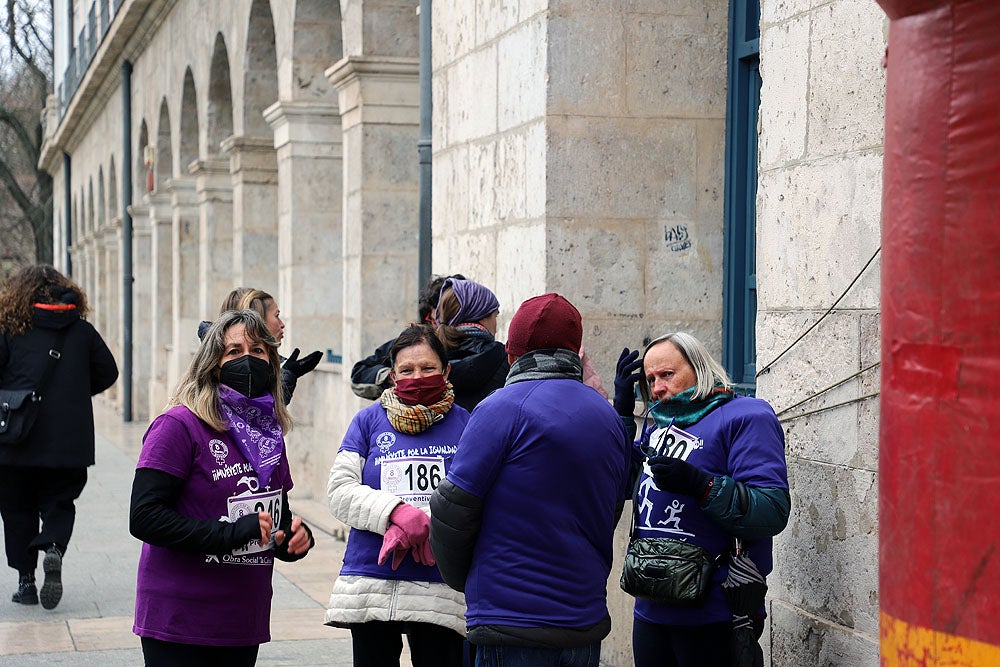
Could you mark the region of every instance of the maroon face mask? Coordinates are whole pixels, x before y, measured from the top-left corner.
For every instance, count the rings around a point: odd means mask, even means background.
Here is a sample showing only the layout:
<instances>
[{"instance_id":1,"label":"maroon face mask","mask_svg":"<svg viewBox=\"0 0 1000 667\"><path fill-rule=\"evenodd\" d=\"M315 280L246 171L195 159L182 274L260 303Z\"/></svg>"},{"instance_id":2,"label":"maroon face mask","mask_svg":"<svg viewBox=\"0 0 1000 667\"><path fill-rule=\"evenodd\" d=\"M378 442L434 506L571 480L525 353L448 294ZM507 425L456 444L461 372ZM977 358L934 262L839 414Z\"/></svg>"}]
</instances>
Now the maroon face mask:
<instances>
[{"instance_id":1,"label":"maroon face mask","mask_svg":"<svg viewBox=\"0 0 1000 667\"><path fill-rule=\"evenodd\" d=\"M440 400L446 390L446 381L443 374L435 374L418 378L408 378L395 380L394 394L405 404L430 406Z\"/></svg>"}]
</instances>

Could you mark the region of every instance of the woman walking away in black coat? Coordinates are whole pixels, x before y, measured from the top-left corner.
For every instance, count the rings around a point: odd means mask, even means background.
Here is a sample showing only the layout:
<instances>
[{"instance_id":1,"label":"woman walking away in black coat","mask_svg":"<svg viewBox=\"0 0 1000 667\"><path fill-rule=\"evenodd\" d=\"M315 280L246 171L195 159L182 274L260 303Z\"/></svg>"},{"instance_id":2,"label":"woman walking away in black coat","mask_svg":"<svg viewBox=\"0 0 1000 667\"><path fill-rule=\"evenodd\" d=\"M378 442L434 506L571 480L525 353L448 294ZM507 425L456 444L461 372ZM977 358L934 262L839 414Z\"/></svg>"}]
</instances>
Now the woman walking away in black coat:
<instances>
[{"instance_id":1,"label":"woman walking away in black coat","mask_svg":"<svg viewBox=\"0 0 1000 667\"><path fill-rule=\"evenodd\" d=\"M43 608L53 609L62 597L62 560L70 539L75 519L75 502L87 482L87 467L95 463L95 442L92 397L110 387L119 376L115 360L101 336L85 318L88 308L84 291L50 265L34 265L17 272L0 289L0 387L7 389L36 389L49 363L51 349L60 353L45 387L38 390L43 396L36 421L26 439L18 443L0 445L0 513L3 521L7 563L19 573L19 584L11 602L37 605L40 596ZM34 582L39 552L44 550L44 582L39 593Z\"/></svg>"}]
</instances>

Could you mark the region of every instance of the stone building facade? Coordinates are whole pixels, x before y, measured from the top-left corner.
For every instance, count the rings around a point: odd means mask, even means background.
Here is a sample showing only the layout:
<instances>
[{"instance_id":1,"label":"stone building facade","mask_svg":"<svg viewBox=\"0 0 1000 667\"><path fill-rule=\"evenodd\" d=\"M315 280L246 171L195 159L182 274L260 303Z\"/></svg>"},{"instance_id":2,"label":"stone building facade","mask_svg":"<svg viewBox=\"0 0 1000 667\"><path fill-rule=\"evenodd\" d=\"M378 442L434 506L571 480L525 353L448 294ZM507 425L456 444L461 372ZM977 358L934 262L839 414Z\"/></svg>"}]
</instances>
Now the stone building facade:
<instances>
[{"instance_id":1,"label":"stone building facade","mask_svg":"<svg viewBox=\"0 0 1000 667\"><path fill-rule=\"evenodd\" d=\"M619 351L671 330L691 330L724 358L744 343L757 395L770 401L784 421L793 505L791 524L776 541L766 644L773 665L872 665L878 663L877 482L879 311L878 265L885 19L870 0L438 0L433 3L433 270L460 273L493 287L501 302L499 339L520 301L545 291L561 291L584 313L584 344L609 389ZM146 421L159 412L195 348L197 322L214 316L226 291L250 284L275 294L288 327L283 351L322 349L325 362L300 382L291 408L298 426L288 439L299 494L322 498L328 469L350 417L365 404L349 391L349 367L416 317L418 208L419 36L415 0L55 0L56 91L50 100L42 165L54 176L56 261L84 285L94 305L94 321L119 356L125 345L123 285L133 287L133 418ZM602 653L607 665L630 665L630 599L618 591L616 570L608 584L615 628ZM734 72L743 63L759 74L759 106L751 93L748 114L734 106ZM732 304L751 298L748 329L734 326ZM131 220L133 269L126 277L121 243ZM741 247L732 225L748 217L755 225ZM617 547L623 551L628 527L620 526ZM742 176L747 200L735 196Z\"/></svg>"}]
</instances>

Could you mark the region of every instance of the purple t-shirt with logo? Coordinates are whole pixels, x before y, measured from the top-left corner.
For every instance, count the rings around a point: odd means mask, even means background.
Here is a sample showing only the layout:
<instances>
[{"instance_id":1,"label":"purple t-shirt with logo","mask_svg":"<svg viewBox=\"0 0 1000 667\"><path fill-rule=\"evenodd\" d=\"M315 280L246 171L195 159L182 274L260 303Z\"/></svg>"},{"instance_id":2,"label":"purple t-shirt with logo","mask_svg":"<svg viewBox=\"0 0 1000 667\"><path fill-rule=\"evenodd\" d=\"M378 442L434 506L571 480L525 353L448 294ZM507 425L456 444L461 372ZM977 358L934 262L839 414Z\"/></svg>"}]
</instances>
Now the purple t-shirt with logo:
<instances>
[{"instance_id":1,"label":"purple t-shirt with logo","mask_svg":"<svg viewBox=\"0 0 1000 667\"><path fill-rule=\"evenodd\" d=\"M677 431L659 429L652 435L650 445L671 449L662 453L681 458L714 476L726 475L751 487L788 489L782 427L769 404L760 399L737 396L694 424ZM733 544L733 537L711 519L691 496L660 491L649 475L648 465L644 467L638 490L636 535L643 537L666 537L694 543L702 547L713 557L728 553ZM635 616L647 622L671 625L700 625L731 620L731 612L721 586L728 572L728 561L717 571L714 584L703 606L691 608L665 606L639 599L635 603ZM772 569L772 539L766 538L747 542L747 552L765 577Z\"/></svg>"},{"instance_id":2,"label":"purple t-shirt with logo","mask_svg":"<svg viewBox=\"0 0 1000 667\"><path fill-rule=\"evenodd\" d=\"M412 505L423 508L428 507L431 494L444 478L470 415L464 408L454 404L443 420L418 434L409 435L396 431L387 418L385 409L377 402L356 414L346 433L340 451L356 452L363 458L362 483L372 488L386 490ZM340 575L357 575L382 579L439 582L444 581L437 567L418 564L408 554L396 571L391 569L391 558L383 566L377 563L384 536L374 532L351 529Z\"/></svg>"},{"instance_id":3,"label":"purple t-shirt with logo","mask_svg":"<svg viewBox=\"0 0 1000 667\"><path fill-rule=\"evenodd\" d=\"M134 631L139 636L177 643L222 646L250 646L269 641L269 618L272 594L273 551L253 543L225 554L188 553L144 543L139 560ZM266 488L259 488L257 476L229 433L217 433L185 407L178 405L155 419L145 434L137 468L157 469L186 481L174 510L186 517L224 522L261 509L271 512L277 526L281 511L281 491L293 488L287 460L283 455Z\"/></svg>"}]
</instances>

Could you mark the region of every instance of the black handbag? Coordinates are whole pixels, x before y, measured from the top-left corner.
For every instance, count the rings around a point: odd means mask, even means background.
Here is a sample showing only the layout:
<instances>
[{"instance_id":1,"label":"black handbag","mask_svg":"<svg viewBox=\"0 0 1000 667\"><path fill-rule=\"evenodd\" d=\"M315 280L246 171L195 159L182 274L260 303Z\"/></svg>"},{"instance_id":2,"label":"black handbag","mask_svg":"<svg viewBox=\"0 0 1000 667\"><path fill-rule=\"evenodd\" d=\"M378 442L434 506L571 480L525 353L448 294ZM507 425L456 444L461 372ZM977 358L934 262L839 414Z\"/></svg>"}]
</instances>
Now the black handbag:
<instances>
[{"instance_id":1,"label":"black handbag","mask_svg":"<svg viewBox=\"0 0 1000 667\"><path fill-rule=\"evenodd\" d=\"M634 597L669 606L696 606L702 604L707 596L718 568L717 559L713 559L706 550L695 544L670 538L652 537L642 537L630 541L626 554L620 582L621 589Z\"/></svg>"},{"instance_id":2,"label":"black handbag","mask_svg":"<svg viewBox=\"0 0 1000 667\"><path fill-rule=\"evenodd\" d=\"M668 606L699 606L706 600L716 573L725 554L713 558L704 548L692 543L666 537L634 537L638 520L637 501L641 473L636 481L633 497L633 512L629 543L626 553L620 583L621 589L633 597Z\"/></svg>"},{"instance_id":3,"label":"black handbag","mask_svg":"<svg viewBox=\"0 0 1000 667\"><path fill-rule=\"evenodd\" d=\"M25 440L37 416L41 400L41 396L33 390L12 390L0 389L0 444L15 444Z\"/></svg>"},{"instance_id":4,"label":"black handbag","mask_svg":"<svg viewBox=\"0 0 1000 667\"><path fill-rule=\"evenodd\" d=\"M61 350L67 330L65 328L60 331L54 344L48 353L48 362L42 377L35 389L0 389L0 445L10 445L22 443L28 436L38 416L43 398L42 391L48 383L55 369L55 364L61 357Z\"/></svg>"}]
</instances>

